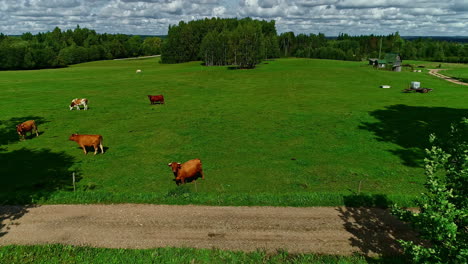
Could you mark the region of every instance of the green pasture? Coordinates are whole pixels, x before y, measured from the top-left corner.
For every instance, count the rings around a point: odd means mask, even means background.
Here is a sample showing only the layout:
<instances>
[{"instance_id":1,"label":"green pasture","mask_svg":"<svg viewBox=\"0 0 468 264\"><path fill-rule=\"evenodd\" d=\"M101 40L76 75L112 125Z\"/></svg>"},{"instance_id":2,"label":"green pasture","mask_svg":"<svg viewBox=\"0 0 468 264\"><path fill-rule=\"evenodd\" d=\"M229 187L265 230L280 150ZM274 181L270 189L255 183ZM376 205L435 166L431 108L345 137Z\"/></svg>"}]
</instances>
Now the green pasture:
<instances>
[{"instance_id":1,"label":"green pasture","mask_svg":"<svg viewBox=\"0 0 468 264\"><path fill-rule=\"evenodd\" d=\"M468 82L468 67L462 67L460 68L456 68L442 71L441 74L442 74L453 77L460 80L460 81L467 82Z\"/></svg>"},{"instance_id":2,"label":"green pasture","mask_svg":"<svg viewBox=\"0 0 468 264\"><path fill-rule=\"evenodd\" d=\"M442 136L447 132L450 123L468 115L468 88L449 83L424 73L382 71L373 69L364 62L352 62L306 59L280 59L264 63L252 70L238 70L225 67L204 67L198 62L170 65L160 64L158 58L140 60L100 61L76 65L61 69L0 72L0 203L94 203L99 202L184 203L238 205L283 205L300 206L360 203L385 203L389 200L408 202L422 191L424 179L423 160L429 134L434 132ZM202 159L206 179L176 187L168 162L175 161L183 162L195 158ZM106 154L94 156L91 152L86 157L76 143L67 139L73 133L103 135ZM40 136L19 142L14 125L33 118L38 123ZM423 87L434 88L433 92L426 94L408 94L400 92L412 81L420 81ZM67 108L71 100L78 97L89 98L89 111L71 111ZM165 105L150 105L147 94L164 94ZM76 175L76 192L72 185L72 172ZM380 89L383 84L391 85L392 89ZM135 74L136 69L142 69L142 74Z\"/></svg>"}]
</instances>

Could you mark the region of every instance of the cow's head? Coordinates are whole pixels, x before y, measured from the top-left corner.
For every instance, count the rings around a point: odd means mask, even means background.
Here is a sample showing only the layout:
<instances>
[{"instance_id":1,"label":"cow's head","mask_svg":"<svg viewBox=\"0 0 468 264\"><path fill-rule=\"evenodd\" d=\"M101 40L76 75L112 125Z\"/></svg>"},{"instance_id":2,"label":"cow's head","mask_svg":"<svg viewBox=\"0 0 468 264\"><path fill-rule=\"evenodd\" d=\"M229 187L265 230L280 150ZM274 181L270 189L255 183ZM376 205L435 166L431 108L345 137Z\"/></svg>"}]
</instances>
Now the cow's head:
<instances>
[{"instance_id":1,"label":"cow's head","mask_svg":"<svg viewBox=\"0 0 468 264\"><path fill-rule=\"evenodd\" d=\"M21 124L17 125L16 126L17 133L21 136L23 133L23 125Z\"/></svg>"},{"instance_id":2,"label":"cow's head","mask_svg":"<svg viewBox=\"0 0 468 264\"><path fill-rule=\"evenodd\" d=\"M171 167L172 170L175 177L177 177L178 170L181 168L181 163L173 162L167 164L169 165L167 166Z\"/></svg>"},{"instance_id":3,"label":"cow's head","mask_svg":"<svg viewBox=\"0 0 468 264\"><path fill-rule=\"evenodd\" d=\"M20 136L20 140L21 140L25 138L25 132L23 130L23 124L18 124L20 125L16 125L16 129L19 136Z\"/></svg>"},{"instance_id":4,"label":"cow's head","mask_svg":"<svg viewBox=\"0 0 468 264\"><path fill-rule=\"evenodd\" d=\"M75 98L75 100L74 98L69 106L69 107L71 111L76 104L76 100L77 102L78 98Z\"/></svg>"},{"instance_id":5,"label":"cow's head","mask_svg":"<svg viewBox=\"0 0 468 264\"><path fill-rule=\"evenodd\" d=\"M79 134L73 134L68 138L70 139L68 140L75 141L78 135Z\"/></svg>"}]
</instances>

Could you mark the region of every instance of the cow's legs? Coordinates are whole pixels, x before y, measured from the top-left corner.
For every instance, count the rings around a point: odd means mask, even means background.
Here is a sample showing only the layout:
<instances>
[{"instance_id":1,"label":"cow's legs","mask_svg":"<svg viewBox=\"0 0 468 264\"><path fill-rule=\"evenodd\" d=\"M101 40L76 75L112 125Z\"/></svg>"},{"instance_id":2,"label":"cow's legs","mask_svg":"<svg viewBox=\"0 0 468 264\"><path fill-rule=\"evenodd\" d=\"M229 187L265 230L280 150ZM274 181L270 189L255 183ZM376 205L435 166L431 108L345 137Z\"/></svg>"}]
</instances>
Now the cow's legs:
<instances>
[{"instance_id":1,"label":"cow's legs","mask_svg":"<svg viewBox=\"0 0 468 264\"><path fill-rule=\"evenodd\" d=\"M36 138L38 135L38 130L37 126L35 130L36 134Z\"/></svg>"},{"instance_id":2,"label":"cow's legs","mask_svg":"<svg viewBox=\"0 0 468 264\"><path fill-rule=\"evenodd\" d=\"M85 111L86 109L87 111L88 107L85 103L84 108Z\"/></svg>"},{"instance_id":3,"label":"cow's legs","mask_svg":"<svg viewBox=\"0 0 468 264\"><path fill-rule=\"evenodd\" d=\"M96 155L98 150L98 146L96 145L93 146L95 151L94 154L95 155Z\"/></svg>"},{"instance_id":4,"label":"cow's legs","mask_svg":"<svg viewBox=\"0 0 468 264\"><path fill-rule=\"evenodd\" d=\"M85 155L87 154L87 153L86 149L84 145L81 145L81 146L83 150Z\"/></svg>"},{"instance_id":5,"label":"cow's legs","mask_svg":"<svg viewBox=\"0 0 468 264\"><path fill-rule=\"evenodd\" d=\"M101 150L101 153L104 154L103 146L101 142L99 146Z\"/></svg>"}]
</instances>

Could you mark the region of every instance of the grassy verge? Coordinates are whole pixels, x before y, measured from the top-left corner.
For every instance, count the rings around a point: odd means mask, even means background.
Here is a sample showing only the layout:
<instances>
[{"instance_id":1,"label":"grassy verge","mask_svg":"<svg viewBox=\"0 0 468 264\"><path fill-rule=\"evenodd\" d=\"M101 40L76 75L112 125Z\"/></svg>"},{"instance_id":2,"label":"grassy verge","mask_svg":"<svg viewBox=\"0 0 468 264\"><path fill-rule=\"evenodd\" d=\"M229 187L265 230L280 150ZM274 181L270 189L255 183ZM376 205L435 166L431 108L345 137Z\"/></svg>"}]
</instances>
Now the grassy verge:
<instances>
[{"instance_id":1,"label":"grassy verge","mask_svg":"<svg viewBox=\"0 0 468 264\"><path fill-rule=\"evenodd\" d=\"M249 253L229 251L217 250L181 248L164 248L139 250L131 249L109 249L55 245L46 245L44 246L10 246L0 247L0 263L19 264L36 263L34 264L45 263L49 264L58 263L62 264L69 263L78 263L82 264L89 263L97 264L128 263L189 263L193 264L198 263L240 263L244 264L251 263L324 263L330 264L365 263L403 263L403 259L398 257L374 258L368 258L361 256L335 256L304 254L290 254L286 252L278 252L274 254L269 254L259 251Z\"/></svg>"},{"instance_id":2,"label":"grassy verge","mask_svg":"<svg viewBox=\"0 0 468 264\"><path fill-rule=\"evenodd\" d=\"M49 195L44 199L40 192L34 196L26 196L19 192L13 193L4 193L0 194L0 199L3 204L100 204L123 203L165 204L174 205L185 205L189 204L200 205L227 206L286 206L299 207L322 206L342 206L359 207L361 206L385 208L396 202L399 206L411 207L415 206L414 200L417 196L405 195L390 195L368 194L310 193L296 193L284 194L266 193L244 194L240 193L236 194L223 194L201 193L194 192L189 188L182 186L173 189L164 194L148 193L129 193L123 192L119 193L76 191L75 193L59 191Z\"/></svg>"}]
</instances>

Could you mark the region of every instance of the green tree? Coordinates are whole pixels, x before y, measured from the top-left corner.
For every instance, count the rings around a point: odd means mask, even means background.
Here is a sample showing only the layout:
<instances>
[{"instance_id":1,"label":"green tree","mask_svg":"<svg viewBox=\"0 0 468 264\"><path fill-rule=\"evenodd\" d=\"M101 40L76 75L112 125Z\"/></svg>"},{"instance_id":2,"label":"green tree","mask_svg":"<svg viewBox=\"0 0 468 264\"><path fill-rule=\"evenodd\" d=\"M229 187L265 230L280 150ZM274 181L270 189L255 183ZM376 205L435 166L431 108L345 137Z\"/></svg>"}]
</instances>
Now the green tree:
<instances>
[{"instance_id":1,"label":"green tree","mask_svg":"<svg viewBox=\"0 0 468 264\"><path fill-rule=\"evenodd\" d=\"M250 23L246 23L244 24L240 24L236 30L236 34L233 36L238 39L238 44L237 65L241 68L254 68L256 64L258 64L264 56L263 54L264 50L263 44L264 46L263 36L261 28L258 24Z\"/></svg>"},{"instance_id":2,"label":"green tree","mask_svg":"<svg viewBox=\"0 0 468 264\"><path fill-rule=\"evenodd\" d=\"M286 32L284 33L283 33L278 37L279 45L280 48L283 53L283 56L286 57L291 55L291 51L294 45L295 37L293 32Z\"/></svg>"},{"instance_id":3,"label":"green tree","mask_svg":"<svg viewBox=\"0 0 468 264\"><path fill-rule=\"evenodd\" d=\"M145 39L144 40L142 46L143 54L146 55L156 55L161 53L161 48L162 42L161 38L157 37L150 37Z\"/></svg>"},{"instance_id":4,"label":"green tree","mask_svg":"<svg viewBox=\"0 0 468 264\"><path fill-rule=\"evenodd\" d=\"M418 201L419 212L412 212L396 207L392 210L401 219L411 223L427 243L423 244L418 244L411 241L400 241L408 255L414 263L455 263L460 264L468 262L468 119L465 118L460 122L452 126L447 140L437 139L435 135L431 135L430 140L433 145L427 152L428 156L425 160L426 184L425 182L426 191Z\"/></svg>"}]
</instances>

